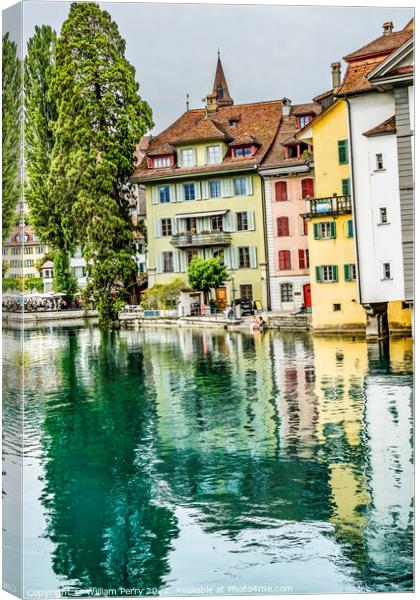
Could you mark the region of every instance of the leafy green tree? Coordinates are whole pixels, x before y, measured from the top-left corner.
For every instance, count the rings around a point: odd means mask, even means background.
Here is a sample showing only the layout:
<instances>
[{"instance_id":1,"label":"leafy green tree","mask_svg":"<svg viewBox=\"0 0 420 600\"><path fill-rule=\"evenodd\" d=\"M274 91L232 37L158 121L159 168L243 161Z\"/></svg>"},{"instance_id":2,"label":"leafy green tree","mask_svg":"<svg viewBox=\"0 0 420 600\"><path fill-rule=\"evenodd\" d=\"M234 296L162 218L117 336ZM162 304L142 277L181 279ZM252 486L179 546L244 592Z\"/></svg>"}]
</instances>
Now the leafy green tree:
<instances>
[{"instance_id":1,"label":"leafy green tree","mask_svg":"<svg viewBox=\"0 0 420 600\"><path fill-rule=\"evenodd\" d=\"M2 37L2 240L6 239L13 225L17 206L19 200L21 188L20 183L20 170L21 150L20 146L21 126L21 103L22 97L21 62L17 55L17 45L9 39L9 32Z\"/></svg>"},{"instance_id":2,"label":"leafy green tree","mask_svg":"<svg viewBox=\"0 0 420 600\"><path fill-rule=\"evenodd\" d=\"M157 284L143 292L141 300L141 306L146 309L160 309L175 308L177 305L181 289L185 286L185 282L180 278L176 278L167 284Z\"/></svg>"},{"instance_id":3,"label":"leafy green tree","mask_svg":"<svg viewBox=\"0 0 420 600\"><path fill-rule=\"evenodd\" d=\"M53 126L57 119L57 107L50 95L51 82L54 74L54 51L57 41L57 36L54 30L49 26L40 26L36 26L34 36L29 39L27 47L27 55L24 60L25 124L25 198L30 211L30 221L36 232L44 243L48 243L52 248L64 249L66 245L62 228L62 217L66 212L66 206L58 204L61 199L48 194L48 187L47 183L51 165L51 156L54 144Z\"/></svg>"},{"instance_id":4,"label":"leafy green tree","mask_svg":"<svg viewBox=\"0 0 420 600\"><path fill-rule=\"evenodd\" d=\"M196 290L205 292L204 293L206 304L208 300L208 295L210 290L221 286L227 280L229 276L224 265L221 264L220 257L206 259L196 256L191 261L188 270L188 276L191 286Z\"/></svg>"},{"instance_id":5,"label":"leafy green tree","mask_svg":"<svg viewBox=\"0 0 420 600\"><path fill-rule=\"evenodd\" d=\"M51 87L51 99L59 109L54 131L54 139L48 193L68 208L62 218L62 229L69 247L77 240L83 242L83 251L88 273L88 293L98 310L100 326L108 326L117 319L118 313L116 301L127 296L130 289L135 284L137 268L134 259L133 227L129 210L132 197L129 178L134 168L134 151L139 139L152 125L151 108L140 98L134 69L125 58L125 43L110 15L96 4L80 2L71 4L69 16L63 25L55 53L55 71Z\"/></svg>"},{"instance_id":6,"label":"leafy green tree","mask_svg":"<svg viewBox=\"0 0 420 600\"><path fill-rule=\"evenodd\" d=\"M77 290L77 281L71 272L69 253L64 250L57 250L54 255L54 270L53 287L54 291L65 293L71 302L72 301Z\"/></svg>"}]
</instances>

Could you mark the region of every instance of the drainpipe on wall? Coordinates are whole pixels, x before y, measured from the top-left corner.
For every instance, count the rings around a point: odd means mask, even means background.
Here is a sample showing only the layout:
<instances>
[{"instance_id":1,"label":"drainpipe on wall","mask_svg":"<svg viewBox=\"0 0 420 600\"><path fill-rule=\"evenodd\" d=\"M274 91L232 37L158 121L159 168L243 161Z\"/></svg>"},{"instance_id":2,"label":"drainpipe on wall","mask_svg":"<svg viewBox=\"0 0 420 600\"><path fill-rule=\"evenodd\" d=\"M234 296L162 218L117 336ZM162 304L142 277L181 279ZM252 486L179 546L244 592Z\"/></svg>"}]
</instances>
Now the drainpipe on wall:
<instances>
[{"instance_id":1,"label":"drainpipe on wall","mask_svg":"<svg viewBox=\"0 0 420 600\"><path fill-rule=\"evenodd\" d=\"M354 230L356 253L356 257L357 265L359 268L359 250L358 246L357 223L357 216L355 200L354 172L353 150L352 141L352 134L351 111L351 105L347 96L344 99L347 105L348 111L349 140L350 161L351 175L351 187L352 195L351 193L352 209L352 216L354 223ZM361 303L362 299L361 285L360 274L360 270L358 269L359 273L357 279L358 283L359 303Z\"/></svg>"},{"instance_id":2,"label":"drainpipe on wall","mask_svg":"<svg viewBox=\"0 0 420 600\"><path fill-rule=\"evenodd\" d=\"M264 243L266 271L266 282L267 304L267 311L271 311L271 304L270 281L270 276L268 254L268 244L267 233L266 212L266 208L265 185L265 179L260 176L261 183L262 197L263 221ZM257 166L256 170L257 172Z\"/></svg>"}]
</instances>

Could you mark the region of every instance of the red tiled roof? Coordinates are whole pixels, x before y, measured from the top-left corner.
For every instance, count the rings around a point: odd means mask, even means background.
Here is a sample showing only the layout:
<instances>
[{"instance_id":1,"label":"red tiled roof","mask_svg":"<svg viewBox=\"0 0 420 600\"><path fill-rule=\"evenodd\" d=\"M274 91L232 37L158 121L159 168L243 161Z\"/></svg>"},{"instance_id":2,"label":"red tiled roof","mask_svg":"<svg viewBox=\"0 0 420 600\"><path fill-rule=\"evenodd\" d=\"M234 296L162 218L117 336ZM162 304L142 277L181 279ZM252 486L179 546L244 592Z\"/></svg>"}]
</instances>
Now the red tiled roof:
<instances>
[{"instance_id":1,"label":"red tiled roof","mask_svg":"<svg viewBox=\"0 0 420 600\"><path fill-rule=\"evenodd\" d=\"M261 165L262 168L267 168L299 166L307 163L307 157L302 155L298 158L285 158L285 146L290 143L297 143L295 136L298 131L300 131L297 127L297 120L295 115L301 113L302 106L307 111L309 107L314 114L320 114L322 109L320 105L316 103L305 103L307 104L293 105L290 116L282 118L280 126L273 144L267 156ZM309 114L307 112L303 114Z\"/></svg>"},{"instance_id":2,"label":"red tiled roof","mask_svg":"<svg viewBox=\"0 0 420 600\"><path fill-rule=\"evenodd\" d=\"M373 137L378 135L391 134L396 133L396 120L394 115L373 128L363 133L364 136L369 137Z\"/></svg>"},{"instance_id":3,"label":"red tiled roof","mask_svg":"<svg viewBox=\"0 0 420 600\"><path fill-rule=\"evenodd\" d=\"M160 177L170 177L176 175L189 175L217 171L221 171L233 168L250 167L258 165L265 156L271 145L276 134L282 114L282 105L280 100L271 101L220 107L213 113L207 113L206 109L198 109L187 111L174 123L160 134L151 140L149 152L154 152L165 144L169 143L173 144L199 141L203 140L203 131L212 132L212 139L218 139L217 135L229 140L246 135L255 137L260 145L254 155L249 157L233 158L227 153L221 165L210 165L187 168L180 168L175 166L153 169L148 169L145 157L133 173L132 179L145 180ZM235 128L230 126L230 121L233 117L239 119Z\"/></svg>"},{"instance_id":4,"label":"red tiled roof","mask_svg":"<svg viewBox=\"0 0 420 600\"><path fill-rule=\"evenodd\" d=\"M388 77L391 76L410 74L414 73L414 65L406 65L394 69L387 74Z\"/></svg>"},{"instance_id":5,"label":"red tiled roof","mask_svg":"<svg viewBox=\"0 0 420 600\"><path fill-rule=\"evenodd\" d=\"M389 54L394 50L398 48L410 38L413 36L413 31L409 29L406 29L382 35L359 49L344 57L345 62L349 62L363 57L380 54Z\"/></svg>"},{"instance_id":6,"label":"red tiled roof","mask_svg":"<svg viewBox=\"0 0 420 600\"><path fill-rule=\"evenodd\" d=\"M308 103L297 105L292 107L291 113L294 115L298 116L307 115L314 115L319 113L319 104L317 103L311 102L313 103Z\"/></svg>"},{"instance_id":7,"label":"red tiled roof","mask_svg":"<svg viewBox=\"0 0 420 600\"><path fill-rule=\"evenodd\" d=\"M156 156L170 154L174 154L175 150L174 146L168 143L165 143L158 147L154 150L150 150L147 152L148 156Z\"/></svg>"},{"instance_id":8,"label":"red tiled roof","mask_svg":"<svg viewBox=\"0 0 420 600\"><path fill-rule=\"evenodd\" d=\"M413 36L413 31L409 29L401 31L385 34L354 52L344 57L348 64L343 83L338 91L338 95L342 95L358 93L362 93L373 89L372 84L368 81L367 76L393 52Z\"/></svg>"},{"instance_id":9,"label":"red tiled roof","mask_svg":"<svg viewBox=\"0 0 420 600\"><path fill-rule=\"evenodd\" d=\"M236 146L240 145L249 144L260 145L259 141L252 135L248 133L243 134L235 137L231 143L230 142L229 146Z\"/></svg>"}]
</instances>

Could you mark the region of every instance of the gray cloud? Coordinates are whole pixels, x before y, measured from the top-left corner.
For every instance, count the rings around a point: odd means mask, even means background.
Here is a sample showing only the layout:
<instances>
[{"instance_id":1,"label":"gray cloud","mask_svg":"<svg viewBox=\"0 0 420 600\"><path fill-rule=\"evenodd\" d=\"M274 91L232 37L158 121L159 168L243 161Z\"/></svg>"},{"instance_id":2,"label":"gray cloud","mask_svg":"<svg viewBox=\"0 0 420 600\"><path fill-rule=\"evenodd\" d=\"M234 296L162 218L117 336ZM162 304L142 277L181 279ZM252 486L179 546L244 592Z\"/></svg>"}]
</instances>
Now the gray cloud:
<instances>
[{"instance_id":1,"label":"gray cloud","mask_svg":"<svg viewBox=\"0 0 420 600\"><path fill-rule=\"evenodd\" d=\"M185 96L189 92L191 109L203 106L201 99L211 91L219 46L231 95L237 103L276 99L287 96L294 102L310 101L313 96L330 88L330 64L382 34L382 22L393 20L396 30L401 28L414 16L411 8L366 7L206 5L114 3L100 5L111 14L127 43L127 58L135 66L142 96L152 106L155 124L155 134L172 123L185 109ZM24 2L24 37L26 41L33 33L35 25L49 24L58 31L67 15L70 3Z\"/></svg>"}]
</instances>

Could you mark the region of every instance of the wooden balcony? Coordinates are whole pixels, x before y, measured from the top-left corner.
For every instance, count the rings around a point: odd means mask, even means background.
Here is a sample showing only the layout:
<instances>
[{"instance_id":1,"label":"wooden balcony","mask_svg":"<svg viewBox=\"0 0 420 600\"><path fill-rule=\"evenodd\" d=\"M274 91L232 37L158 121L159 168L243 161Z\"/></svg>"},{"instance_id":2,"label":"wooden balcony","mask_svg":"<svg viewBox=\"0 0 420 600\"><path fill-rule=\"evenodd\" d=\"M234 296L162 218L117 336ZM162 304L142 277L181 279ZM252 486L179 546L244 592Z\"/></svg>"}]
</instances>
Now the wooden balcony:
<instances>
[{"instance_id":1,"label":"wooden balcony","mask_svg":"<svg viewBox=\"0 0 420 600\"><path fill-rule=\"evenodd\" d=\"M199 233L187 232L177 234L171 237L171 244L177 248L188 248L208 246L229 246L231 243L231 237L230 233L218 231L212 232L203 232Z\"/></svg>"},{"instance_id":2,"label":"wooden balcony","mask_svg":"<svg viewBox=\"0 0 420 600\"><path fill-rule=\"evenodd\" d=\"M343 196L331 195L333 196L328 197L307 199L307 212L300 215L304 218L308 219L323 216L336 216L342 214L351 214L352 210L351 195Z\"/></svg>"}]
</instances>

